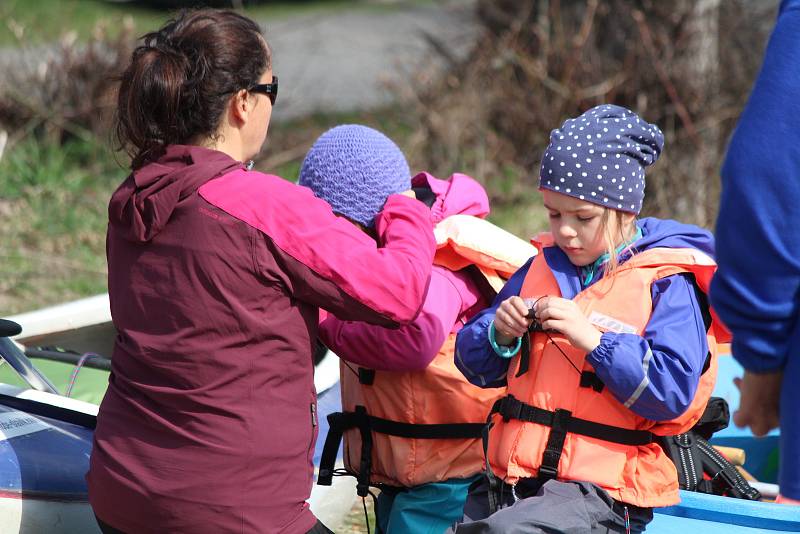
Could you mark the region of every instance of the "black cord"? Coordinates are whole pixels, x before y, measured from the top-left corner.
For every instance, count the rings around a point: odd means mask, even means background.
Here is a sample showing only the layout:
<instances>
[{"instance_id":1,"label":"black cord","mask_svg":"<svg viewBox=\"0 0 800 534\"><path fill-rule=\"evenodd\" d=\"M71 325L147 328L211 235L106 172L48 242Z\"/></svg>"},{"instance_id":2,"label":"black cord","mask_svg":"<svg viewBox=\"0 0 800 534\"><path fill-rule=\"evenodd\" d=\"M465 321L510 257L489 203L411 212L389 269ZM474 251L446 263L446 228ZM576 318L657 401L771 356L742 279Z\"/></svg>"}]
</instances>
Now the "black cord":
<instances>
[{"instance_id":1,"label":"black cord","mask_svg":"<svg viewBox=\"0 0 800 534\"><path fill-rule=\"evenodd\" d=\"M582 374L581 370L577 367L550 335L550 332L544 329L535 316L534 310L536 303L547 295L544 295L537 298L529 308L529 311L526 317L534 320L528 328L528 332L540 331L545 333L548 338L550 343L552 343L576 371L580 375Z\"/></svg>"},{"instance_id":2,"label":"black cord","mask_svg":"<svg viewBox=\"0 0 800 534\"><path fill-rule=\"evenodd\" d=\"M365 516L365 521L367 530L367 534L371 534L370 527L369 519L366 504L366 497L362 497L362 503Z\"/></svg>"},{"instance_id":3,"label":"black cord","mask_svg":"<svg viewBox=\"0 0 800 534\"><path fill-rule=\"evenodd\" d=\"M558 350L576 371L580 375L582 374L581 370L577 367L561 348L555 341L552 337L549 332L545 331L544 332L547 336L549 340Z\"/></svg>"},{"instance_id":4,"label":"black cord","mask_svg":"<svg viewBox=\"0 0 800 534\"><path fill-rule=\"evenodd\" d=\"M347 361L341 360L350 371L357 377L359 377L359 373L352 367L351 366Z\"/></svg>"}]
</instances>

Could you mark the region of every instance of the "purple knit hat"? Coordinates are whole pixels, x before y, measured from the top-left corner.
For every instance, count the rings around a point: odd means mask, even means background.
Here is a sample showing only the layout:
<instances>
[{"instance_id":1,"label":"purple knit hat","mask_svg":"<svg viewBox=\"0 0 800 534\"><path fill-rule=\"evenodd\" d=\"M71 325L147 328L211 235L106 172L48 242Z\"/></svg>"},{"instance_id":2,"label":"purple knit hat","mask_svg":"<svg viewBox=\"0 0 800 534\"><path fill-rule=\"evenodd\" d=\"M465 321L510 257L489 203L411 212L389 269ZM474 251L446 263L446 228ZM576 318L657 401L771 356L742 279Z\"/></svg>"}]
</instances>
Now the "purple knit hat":
<instances>
[{"instance_id":1,"label":"purple knit hat","mask_svg":"<svg viewBox=\"0 0 800 534\"><path fill-rule=\"evenodd\" d=\"M372 227L376 216L382 209L389 195L402 192L411 188L409 165L401 150L385 135L369 127L358 125L340 125L329 130L319 137L307 154L300 169L299 185L309 187L317 197L327 201L335 212L367 227Z\"/></svg>"},{"instance_id":2,"label":"purple knit hat","mask_svg":"<svg viewBox=\"0 0 800 534\"><path fill-rule=\"evenodd\" d=\"M539 179L539 187L571 196L606 207L637 214L641 211L645 187L645 168L657 160L663 148L664 136L658 127L643 120L630 110L619 106L606 104L592 108L576 118L566 120L560 128L551 132L550 143L543 155Z\"/></svg>"}]
</instances>

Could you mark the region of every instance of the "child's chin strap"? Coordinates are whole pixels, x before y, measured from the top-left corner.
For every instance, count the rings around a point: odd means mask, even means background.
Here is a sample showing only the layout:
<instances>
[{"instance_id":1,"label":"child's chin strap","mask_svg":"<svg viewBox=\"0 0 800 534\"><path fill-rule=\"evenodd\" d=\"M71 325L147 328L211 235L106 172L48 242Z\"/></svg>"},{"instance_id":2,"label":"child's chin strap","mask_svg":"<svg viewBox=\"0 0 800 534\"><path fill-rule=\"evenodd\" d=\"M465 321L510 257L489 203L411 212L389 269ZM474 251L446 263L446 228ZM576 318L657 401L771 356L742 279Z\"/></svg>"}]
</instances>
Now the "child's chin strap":
<instances>
[{"instance_id":1,"label":"child's chin strap","mask_svg":"<svg viewBox=\"0 0 800 534\"><path fill-rule=\"evenodd\" d=\"M596 261L589 265L580 267L580 271L582 279L582 283L583 287L588 286L594 278L601 266L605 264L609 260L610 256L608 253L603 253ZM643 235L641 228L636 225L636 232L633 237L616 248L615 253L618 256L624 249L640 239Z\"/></svg>"}]
</instances>

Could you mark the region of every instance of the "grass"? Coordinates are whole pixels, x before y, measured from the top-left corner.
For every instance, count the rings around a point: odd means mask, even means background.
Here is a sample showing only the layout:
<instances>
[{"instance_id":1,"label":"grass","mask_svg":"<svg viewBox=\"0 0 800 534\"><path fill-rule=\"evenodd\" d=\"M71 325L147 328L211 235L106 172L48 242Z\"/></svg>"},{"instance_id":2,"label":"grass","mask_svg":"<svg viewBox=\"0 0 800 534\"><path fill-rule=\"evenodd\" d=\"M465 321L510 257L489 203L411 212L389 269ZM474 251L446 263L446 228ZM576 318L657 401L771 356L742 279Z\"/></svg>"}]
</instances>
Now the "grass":
<instances>
[{"instance_id":1,"label":"grass","mask_svg":"<svg viewBox=\"0 0 800 534\"><path fill-rule=\"evenodd\" d=\"M0 161L0 218L4 221L3 238L0 242L0 317L95 294L106 292L105 232L107 223L107 203L112 192L128 173L115 159L125 160L124 156L115 156L105 141L73 139L60 146L37 138L31 134L6 149ZM320 114L272 126L266 148L256 165L257 169L279 175L289 180L296 180L303 156L316 138L333 125L344 123L362 123L379 129L403 146L414 129L401 109L392 108L371 112ZM536 193L532 193L529 201L517 201L508 205L494 204L490 220L525 239L546 227L546 218ZM411 159L411 169L425 170L424 163Z\"/></svg>"},{"instance_id":2,"label":"grass","mask_svg":"<svg viewBox=\"0 0 800 534\"><path fill-rule=\"evenodd\" d=\"M0 46L38 44L56 41L68 33L83 42L92 35L98 23L108 27L110 36L114 36L126 20L133 24L135 34L140 35L158 28L174 10L153 8L138 2L117 2L101 0L0 0ZM264 2L247 5L242 9L243 13L261 22L284 18L292 15L316 13L322 14L338 12L344 9L359 9L380 10L397 9L400 5L430 3L431 0L406 0L392 3L363 0L301 0L297 1ZM202 4L202 0L186 4Z\"/></svg>"},{"instance_id":3,"label":"grass","mask_svg":"<svg viewBox=\"0 0 800 534\"><path fill-rule=\"evenodd\" d=\"M106 274L104 247L106 221L105 206L112 190L126 173L115 165L113 157L100 142L70 141L62 146L38 141L31 136L6 149L0 165L0 209L4 222L3 239L0 243L0 313L8 314L106 291Z\"/></svg>"}]
</instances>

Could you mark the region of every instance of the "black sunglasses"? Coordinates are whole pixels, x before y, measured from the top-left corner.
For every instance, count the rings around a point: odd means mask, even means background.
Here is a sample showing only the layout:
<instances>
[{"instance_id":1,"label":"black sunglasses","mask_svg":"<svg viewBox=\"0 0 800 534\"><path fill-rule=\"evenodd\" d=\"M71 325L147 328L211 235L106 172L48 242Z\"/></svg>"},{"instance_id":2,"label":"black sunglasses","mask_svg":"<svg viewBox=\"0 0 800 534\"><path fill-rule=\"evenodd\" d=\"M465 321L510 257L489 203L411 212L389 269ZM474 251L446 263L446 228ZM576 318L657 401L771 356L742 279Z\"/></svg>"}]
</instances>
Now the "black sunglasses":
<instances>
[{"instance_id":1,"label":"black sunglasses","mask_svg":"<svg viewBox=\"0 0 800 534\"><path fill-rule=\"evenodd\" d=\"M258 84L254 85L247 89L248 92L256 93L260 93L264 94L268 96L270 100L272 105L274 106L277 98L278 90L278 77L273 75L272 79L272 83L266 84Z\"/></svg>"}]
</instances>

